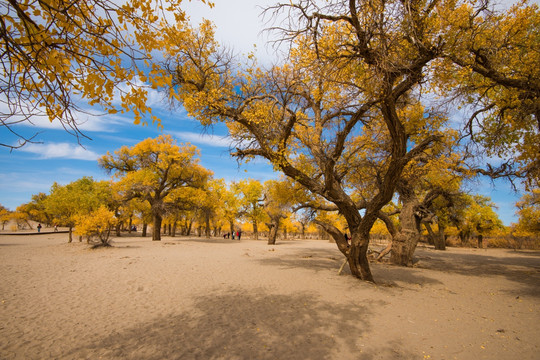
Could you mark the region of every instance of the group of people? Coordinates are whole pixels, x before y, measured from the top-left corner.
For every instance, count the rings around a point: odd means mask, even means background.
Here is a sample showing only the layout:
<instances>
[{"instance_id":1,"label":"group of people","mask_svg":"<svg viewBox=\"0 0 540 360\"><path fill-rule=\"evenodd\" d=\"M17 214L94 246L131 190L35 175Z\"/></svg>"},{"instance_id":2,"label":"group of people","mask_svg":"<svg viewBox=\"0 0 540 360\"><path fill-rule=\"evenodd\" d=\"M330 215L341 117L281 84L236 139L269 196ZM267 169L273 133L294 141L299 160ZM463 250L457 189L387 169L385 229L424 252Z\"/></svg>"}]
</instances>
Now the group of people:
<instances>
[{"instance_id":1,"label":"group of people","mask_svg":"<svg viewBox=\"0 0 540 360\"><path fill-rule=\"evenodd\" d=\"M233 231L231 235L231 232L226 232L228 233L223 234L224 239L229 239L231 236L232 234L232 240L235 240L236 237L239 240L241 240L241 236L242 234L241 230L237 230L239 231Z\"/></svg>"}]
</instances>

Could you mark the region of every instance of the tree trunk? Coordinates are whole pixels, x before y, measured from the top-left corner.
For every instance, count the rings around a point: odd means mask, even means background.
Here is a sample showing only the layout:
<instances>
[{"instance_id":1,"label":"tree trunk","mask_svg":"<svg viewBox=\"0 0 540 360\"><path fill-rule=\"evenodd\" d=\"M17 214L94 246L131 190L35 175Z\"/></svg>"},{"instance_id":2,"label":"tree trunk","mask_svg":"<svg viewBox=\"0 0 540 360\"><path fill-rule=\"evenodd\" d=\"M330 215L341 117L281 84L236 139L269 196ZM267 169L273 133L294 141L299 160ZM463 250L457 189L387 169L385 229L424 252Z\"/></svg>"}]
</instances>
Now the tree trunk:
<instances>
[{"instance_id":1,"label":"tree trunk","mask_svg":"<svg viewBox=\"0 0 540 360\"><path fill-rule=\"evenodd\" d=\"M459 232L459 236L461 243L461 245L465 245L467 244L470 236L470 232L468 230L464 230L460 229Z\"/></svg>"},{"instance_id":2,"label":"tree trunk","mask_svg":"<svg viewBox=\"0 0 540 360\"><path fill-rule=\"evenodd\" d=\"M350 270L352 275L365 281L374 282L374 280L370 270L369 263L367 256L368 245L369 243L369 238L363 238L360 233L353 231L351 233L351 243L348 251L347 258L349 265Z\"/></svg>"},{"instance_id":3,"label":"tree trunk","mask_svg":"<svg viewBox=\"0 0 540 360\"><path fill-rule=\"evenodd\" d=\"M438 234L435 234L435 233L432 228L430 223L424 223L423 222L424 226L428 232L428 242L430 245L434 245L436 248Z\"/></svg>"},{"instance_id":4,"label":"tree trunk","mask_svg":"<svg viewBox=\"0 0 540 360\"><path fill-rule=\"evenodd\" d=\"M73 229L70 225L69 230L68 239L68 243L71 243L73 240Z\"/></svg>"},{"instance_id":5,"label":"tree trunk","mask_svg":"<svg viewBox=\"0 0 540 360\"><path fill-rule=\"evenodd\" d=\"M133 218L132 214L129 218L128 229L128 233L131 234L132 230L133 222Z\"/></svg>"},{"instance_id":6,"label":"tree trunk","mask_svg":"<svg viewBox=\"0 0 540 360\"><path fill-rule=\"evenodd\" d=\"M392 247L391 262L394 264L404 266L408 266L412 265L413 255L420 237L420 218L416 216L416 209L418 205L418 201L414 195L411 196L401 195L402 204L402 209L400 215L401 228L395 237L392 242Z\"/></svg>"},{"instance_id":7,"label":"tree trunk","mask_svg":"<svg viewBox=\"0 0 540 360\"><path fill-rule=\"evenodd\" d=\"M477 237L477 244L478 248L483 248L483 234L478 234Z\"/></svg>"},{"instance_id":8,"label":"tree trunk","mask_svg":"<svg viewBox=\"0 0 540 360\"><path fill-rule=\"evenodd\" d=\"M445 233L445 228L439 224L439 230L437 235L435 238L435 250L446 250L446 239L444 231Z\"/></svg>"},{"instance_id":9,"label":"tree trunk","mask_svg":"<svg viewBox=\"0 0 540 360\"><path fill-rule=\"evenodd\" d=\"M428 244L431 245L435 245L437 241L436 239L437 235L433 230L430 223L424 223L423 222L424 226L428 232Z\"/></svg>"},{"instance_id":10,"label":"tree trunk","mask_svg":"<svg viewBox=\"0 0 540 360\"><path fill-rule=\"evenodd\" d=\"M186 232L185 236L190 236L191 234L193 223L190 219L188 222L187 220Z\"/></svg>"},{"instance_id":11,"label":"tree trunk","mask_svg":"<svg viewBox=\"0 0 540 360\"><path fill-rule=\"evenodd\" d=\"M258 240L258 222L254 220L252 223L253 227L254 239L257 240Z\"/></svg>"},{"instance_id":12,"label":"tree trunk","mask_svg":"<svg viewBox=\"0 0 540 360\"><path fill-rule=\"evenodd\" d=\"M268 239L268 245L275 245L277 237L278 230L279 224L271 223L267 224L267 225L269 228L270 229Z\"/></svg>"},{"instance_id":13,"label":"tree trunk","mask_svg":"<svg viewBox=\"0 0 540 360\"><path fill-rule=\"evenodd\" d=\"M230 232L231 234L231 240L234 236L234 221L229 221Z\"/></svg>"},{"instance_id":14,"label":"tree trunk","mask_svg":"<svg viewBox=\"0 0 540 360\"><path fill-rule=\"evenodd\" d=\"M142 235L140 236L145 237L147 236L147 228L148 226L146 222L144 223L143 224L142 231Z\"/></svg>"},{"instance_id":15,"label":"tree trunk","mask_svg":"<svg viewBox=\"0 0 540 360\"><path fill-rule=\"evenodd\" d=\"M210 230L211 232L210 223L210 214L207 212L205 215L205 225L206 227L205 232L206 238L210 238L211 237Z\"/></svg>"},{"instance_id":16,"label":"tree trunk","mask_svg":"<svg viewBox=\"0 0 540 360\"><path fill-rule=\"evenodd\" d=\"M119 237L121 237L121 225L123 225L119 222L118 222L115 227L116 236Z\"/></svg>"},{"instance_id":17,"label":"tree trunk","mask_svg":"<svg viewBox=\"0 0 540 360\"><path fill-rule=\"evenodd\" d=\"M153 224L152 241L160 241L161 239L161 232L162 218L160 215L156 214L154 214L153 217Z\"/></svg>"}]
</instances>

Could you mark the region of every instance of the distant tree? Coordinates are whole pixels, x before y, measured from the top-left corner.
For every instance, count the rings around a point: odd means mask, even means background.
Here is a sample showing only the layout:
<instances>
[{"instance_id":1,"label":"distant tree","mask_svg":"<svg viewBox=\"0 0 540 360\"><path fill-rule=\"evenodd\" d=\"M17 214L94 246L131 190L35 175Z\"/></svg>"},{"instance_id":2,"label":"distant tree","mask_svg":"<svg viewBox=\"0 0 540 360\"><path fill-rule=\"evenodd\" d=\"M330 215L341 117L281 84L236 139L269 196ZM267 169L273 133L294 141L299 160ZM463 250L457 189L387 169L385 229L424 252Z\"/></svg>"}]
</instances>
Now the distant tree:
<instances>
[{"instance_id":1,"label":"distant tree","mask_svg":"<svg viewBox=\"0 0 540 360\"><path fill-rule=\"evenodd\" d=\"M195 146L185 145L178 146L170 135L162 135L154 139L149 138L131 147L124 146L113 154L108 153L98 160L100 166L120 179L119 183L123 188L123 192L126 199L138 198L149 203L151 209L153 221L153 231L152 240L161 241L161 229L163 217L167 211L167 207L173 192L186 187L202 187L211 175L209 171L200 166L195 156L198 151Z\"/></svg>"},{"instance_id":2,"label":"distant tree","mask_svg":"<svg viewBox=\"0 0 540 360\"><path fill-rule=\"evenodd\" d=\"M52 219L51 215L47 211L45 203L47 198L47 194L43 193L39 193L31 196L31 202L21 205L18 209L18 211L26 213L28 216L28 218L41 223L52 225Z\"/></svg>"},{"instance_id":3,"label":"distant tree","mask_svg":"<svg viewBox=\"0 0 540 360\"><path fill-rule=\"evenodd\" d=\"M292 207L295 203L294 186L291 181L284 179L280 180L268 180L264 183L264 187L263 191L264 195L263 199L264 211L271 220L266 224L269 229L268 244L273 245L275 244L282 221L290 216L292 211Z\"/></svg>"},{"instance_id":4,"label":"distant tree","mask_svg":"<svg viewBox=\"0 0 540 360\"><path fill-rule=\"evenodd\" d=\"M2 230L4 230L5 225L10 221L11 217L11 211L10 211L6 208L0 204L0 221L2 224Z\"/></svg>"},{"instance_id":5,"label":"distant tree","mask_svg":"<svg viewBox=\"0 0 540 360\"><path fill-rule=\"evenodd\" d=\"M459 225L460 235L462 242L466 242L472 236L476 236L477 240L477 246L482 249L483 246L483 239L485 235L489 234L498 229L504 228L503 224L494 209L496 207L489 197L479 195L475 195L468 198L469 205L465 210Z\"/></svg>"},{"instance_id":6,"label":"distant tree","mask_svg":"<svg viewBox=\"0 0 540 360\"><path fill-rule=\"evenodd\" d=\"M69 237L68 242L72 242L72 232L77 220L78 216L82 216L87 215L96 210L101 206L107 206L112 196L110 183L106 181L96 181L89 177L84 177L66 185L61 185L54 183L51 188L50 193L44 201L46 212L52 216L54 221L69 228Z\"/></svg>"},{"instance_id":7,"label":"distant tree","mask_svg":"<svg viewBox=\"0 0 540 360\"><path fill-rule=\"evenodd\" d=\"M236 230L236 226L235 224L238 218L242 217L242 204L240 200L239 191L238 187L234 183L230 183L227 189L223 190L222 201L223 201L221 205L222 209L222 213L223 217L229 226L229 231L232 235Z\"/></svg>"},{"instance_id":8,"label":"distant tree","mask_svg":"<svg viewBox=\"0 0 540 360\"><path fill-rule=\"evenodd\" d=\"M236 185L240 193L244 217L248 219L252 225L253 231L254 239L258 241L259 226L258 228L259 223L263 220L264 212L262 204L263 196L263 184L259 181L252 179L240 180Z\"/></svg>"},{"instance_id":9,"label":"distant tree","mask_svg":"<svg viewBox=\"0 0 540 360\"><path fill-rule=\"evenodd\" d=\"M516 205L518 209L517 214L519 217L517 225L515 227L519 234L527 235L540 236L540 189L536 188L524 194L521 199Z\"/></svg>"}]
</instances>

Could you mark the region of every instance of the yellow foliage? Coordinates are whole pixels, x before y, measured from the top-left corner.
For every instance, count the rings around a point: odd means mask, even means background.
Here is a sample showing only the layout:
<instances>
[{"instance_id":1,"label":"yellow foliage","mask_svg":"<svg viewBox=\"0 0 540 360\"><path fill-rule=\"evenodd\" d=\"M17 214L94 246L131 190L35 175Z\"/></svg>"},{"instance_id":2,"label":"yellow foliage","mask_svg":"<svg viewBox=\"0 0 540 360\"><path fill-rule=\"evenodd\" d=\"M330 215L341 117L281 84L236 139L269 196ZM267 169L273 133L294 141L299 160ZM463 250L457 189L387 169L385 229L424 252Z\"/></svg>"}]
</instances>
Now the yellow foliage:
<instances>
[{"instance_id":1,"label":"yellow foliage","mask_svg":"<svg viewBox=\"0 0 540 360\"><path fill-rule=\"evenodd\" d=\"M135 114L135 122L140 124L142 116L152 110L146 106L147 94L140 84L134 81L143 72L139 62L151 60L151 52L162 49L167 45L164 28L173 27L180 29L186 25L186 18L181 6L182 0L126 0L120 4L112 0L76 0L67 2L57 1L28 0L6 2L2 6L3 40L6 50L3 57L4 81L1 89L13 113L2 114L2 124L8 126L12 123L5 120L14 115L30 116L44 114L52 121L60 121L70 128L77 128L71 111L79 108L73 95L81 96L92 105L100 105L109 113L132 110ZM155 89L170 84L171 78L160 65L152 64L152 69L144 78L149 86ZM117 96L121 96L121 105L117 105ZM169 23L171 18L174 14L174 24ZM211 7L211 3L201 0Z\"/></svg>"},{"instance_id":2,"label":"yellow foliage","mask_svg":"<svg viewBox=\"0 0 540 360\"><path fill-rule=\"evenodd\" d=\"M97 210L92 211L90 214L78 215L76 216L75 225L75 234L82 236L87 236L88 238L95 237L100 240L101 243L106 244L108 243L111 229L115 224L117 220L116 219L113 212L109 210L104 206L100 206Z\"/></svg>"}]
</instances>

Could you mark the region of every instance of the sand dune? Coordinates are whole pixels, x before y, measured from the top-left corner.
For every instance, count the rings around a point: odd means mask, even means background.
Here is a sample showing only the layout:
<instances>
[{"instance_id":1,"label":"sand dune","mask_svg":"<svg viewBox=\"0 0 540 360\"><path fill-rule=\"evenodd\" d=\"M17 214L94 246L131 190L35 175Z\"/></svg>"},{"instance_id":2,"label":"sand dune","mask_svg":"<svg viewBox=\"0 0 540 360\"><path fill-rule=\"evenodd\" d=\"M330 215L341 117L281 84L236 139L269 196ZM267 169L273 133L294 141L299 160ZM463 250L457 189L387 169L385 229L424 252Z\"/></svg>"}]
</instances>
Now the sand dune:
<instances>
[{"instance_id":1,"label":"sand dune","mask_svg":"<svg viewBox=\"0 0 540 360\"><path fill-rule=\"evenodd\" d=\"M44 234L29 236L0 236L0 340L0 359L439 359L538 359L540 331L540 252L520 252L501 250L451 249L445 252L419 248L417 267L401 268L380 264L372 265L377 285L361 282L347 274L337 275L342 257L333 244L323 241L286 241L270 247L264 241L166 237L160 242L152 242L149 238L129 237L115 239L113 248L91 250L83 243L67 243L67 234Z\"/></svg>"}]
</instances>

